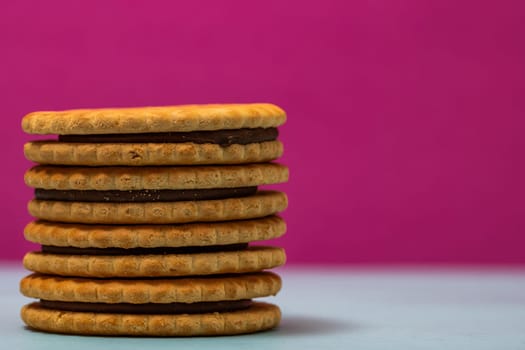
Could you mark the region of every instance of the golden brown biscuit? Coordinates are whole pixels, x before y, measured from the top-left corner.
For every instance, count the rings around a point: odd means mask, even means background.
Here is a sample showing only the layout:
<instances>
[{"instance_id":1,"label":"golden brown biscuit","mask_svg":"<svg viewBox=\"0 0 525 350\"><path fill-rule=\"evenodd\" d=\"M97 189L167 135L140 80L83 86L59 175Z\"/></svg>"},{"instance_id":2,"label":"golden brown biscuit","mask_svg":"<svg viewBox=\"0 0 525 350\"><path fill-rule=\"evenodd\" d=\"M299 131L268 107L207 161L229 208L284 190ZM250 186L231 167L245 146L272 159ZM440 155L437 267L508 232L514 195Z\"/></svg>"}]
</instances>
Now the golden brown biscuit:
<instances>
[{"instance_id":1,"label":"golden brown biscuit","mask_svg":"<svg viewBox=\"0 0 525 350\"><path fill-rule=\"evenodd\" d=\"M175 225L95 225L71 224L43 221L30 222L24 229L25 238L32 242L44 245L68 247L89 248L145 248L168 247L201 246L224 245L266 240L279 237L285 233L286 227L285 221L276 215L257 219L209 223L198 223Z\"/></svg>"},{"instance_id":2,"label":"golden brown biscuit","mask_svg":"<svg viewBox=\"0 0 525 350\"><path fill-rule=\"evenodd\" d=\"M171 336L209 336L243 334L256 332L274 328L279 324L281 317L280 309L272 304L254 302L249 309L222 313L166 315L145 315L68 312L43 308L37 303L28 304L22 308L21 317L29 327L47 332L88 335Z\"/></svg>"},{"instance_id":3,"label":"golden brown biscuit","mask_svg":"<svg viewBox=\"0 0 525 350\"><path fill-rule=\"evenodd\" d=\"M255 246L243 250L208 253L129 255L77 255L53 254L38 252L27 253L24 258L24 267L31 271L35 272L65 276L106 278L117 277L165 277L255 272L284 265L286 258L283 248Z\"/></svg>"},{"instance_id":4,"label":"golden brown biscuit","mask_svg":"<svg viewBox=\"0 0 525 350\"><path fill-rule=\"evenodd\" d=\"M284 123L286 119L286 113L280 108L272 104L256 103L254 104L225 104L191 105L154 107L87 109L56 111L34 112L25 116L22 121L22 127L25 132L33 134L101 134L132 133L177 132L185 132L201 130L238 129L244 128L275 127Z\"/></svg>"},{"instance_id":5,"label":"golden brown biscuit","mask_svg":"<svg viewBox=\"0 0 525 350\"><path fill-rule=\"evenodd\" d=\"M168 202L121 203L77 202L33 200L29 202L28 209L31 215L40 219L54 221L93 224L164 224L198 222L223 221L249 219L272 215L285 209L287 205L287 198L284 193L275 191L260 191L253 196L215 200Z\"/></svg>"},{"instance_id":6,"label":"golden brown biscuit","mask_svg":"<svg viewBox=\"0 0 525 350\"><path fill-rule=\"evenodd\" d=\"M244 187L281 183L288 181L288 167L274 163L260 163L260 164L184 167L139 167L135 168L123 167L71 167L49 166L36 166L27 171L25 175L25 182L27 186L35 188L65 190L116 190L123 191L147 189L163 190L168 189L206 189Z\"/></svg>"},{"instance_id":7,"label":"golden brown biscuit","mask_svg":"<svg viewBox=\"0 0 525 350\"><path fill-rule=\"evenodd\" d=\"M187 303L250 299L269 296L277 294L281 287L281 280L279 276L270 272L260 272L246 274L219 276L160 279L119 279L107 280L65 277L37 274L31 274L20 281L20 290L22 294L28 297L47 300L71 302L108 303L129 303L133 304L156 303Z\"/></svg>"},{"instance_id":8,"label":"golden brown biscuit","mask_svg":"<svg viewBox=\"0 0 525 350\"><path fill-rule=\"evenodd\" d=\"M244 145L236 144L224 147L216 144L170 143L134 143L124 144L68 143L53 141L35 141L24 144L24 153L27 159L41 164L91 166L148 166L189 165L237 164L267 162L279 158L283 153L283 144L278 141L271 141Z\"/></svg>"}]
</instances>

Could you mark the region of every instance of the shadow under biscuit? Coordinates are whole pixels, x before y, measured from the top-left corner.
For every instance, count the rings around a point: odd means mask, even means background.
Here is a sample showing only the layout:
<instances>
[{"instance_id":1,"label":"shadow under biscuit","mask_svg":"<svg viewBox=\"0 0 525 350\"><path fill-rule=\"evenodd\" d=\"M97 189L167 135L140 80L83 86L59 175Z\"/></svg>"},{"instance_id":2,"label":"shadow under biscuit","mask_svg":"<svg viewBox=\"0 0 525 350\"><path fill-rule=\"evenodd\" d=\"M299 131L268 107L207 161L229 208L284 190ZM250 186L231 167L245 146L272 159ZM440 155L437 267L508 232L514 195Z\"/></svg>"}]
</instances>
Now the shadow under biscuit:
<instances>
[{"instance_id":1,"label":"shadow under biscuit","mask_svg":"<svg viewBox=\"0 0 525 350\"><path fill-rule=\"evenodd\" d=\"M359 326L361 325L349 322L344 322L326 318L318 318L305 315L306 316L294 315L296 316L283 317L283 318L278 328L273 331L275 336L289 336L312 335L321 335L352 332L363 327Z\"/></svg>"}]
</instances>

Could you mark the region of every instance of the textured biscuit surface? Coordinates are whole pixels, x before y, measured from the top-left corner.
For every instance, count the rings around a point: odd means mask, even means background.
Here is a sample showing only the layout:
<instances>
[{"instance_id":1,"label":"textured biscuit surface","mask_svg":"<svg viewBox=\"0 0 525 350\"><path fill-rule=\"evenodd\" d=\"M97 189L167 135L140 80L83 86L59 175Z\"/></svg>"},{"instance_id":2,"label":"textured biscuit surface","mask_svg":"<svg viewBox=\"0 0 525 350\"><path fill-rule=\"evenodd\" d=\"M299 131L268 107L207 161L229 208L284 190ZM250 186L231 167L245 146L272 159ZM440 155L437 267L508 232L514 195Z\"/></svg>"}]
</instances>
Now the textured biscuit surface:
<instances>
[{"instance_id":1,"label":"textured biscuit surface","mask_svg":"<svg viewBox=\"0 0 525 350\"><path fill-rule=\"evenodd\" d=\"M202 130L209 130L232 129L266 127L275 127L284 123L286 118L285 112L277 106L270 104L259 103L255 104L227 104L193 105L155 107L84 109L60 111L33 112L25 116L22 121L22 127L25 132L35 134L103 134L126 133L173 132L184 132Z\"/></svg>"},{"instance_id":2,"label":"textured biscuit surface","mask_svg":"<svg viewBox=\"0 0 525 350\"><path fill-rule=\"evenodd\" d=\"M54 254L35 252L27 253L24 258L24 266L29 270L35 272L65 276L110 278L111 277L165 277L235 273L255 272L284 265L286 258L283 248L255 246L244 250L209 253L181 254L135 255L111 256L101 256Z\"/></svg>"},{"instance_id":3,"label":"textured biscuit surface","mask_svg":"<svg viewBox=\"0 0 525 350\"><path fill-rule=\"evenodd\" d=\"M36 302L23 307L21 313L22 318L27 325L35 329L50 332L70 334L95 335L120 335L143 336L199 336L228 335L250 333L274 328L280 322L281 314L277 306L265 303L255 302L249 309L230 312L186 315L143 315L67 312L43 308Z\"/></svg>"},{"instance_id":4,"label":"textured biscuit surface","mask_svg":"<svg viewBox=\"0 0 525 350\"><path fill-rule=\"evenodd\" d=\"M209 223L198 223L175 225L93 225L71 224L43 221L30 222L24 229L25 238L32 242L44 245L67 247L90 248L145 248L199 246L223 245L265 240L279 237L285 233L286 227L284 220L276 216L271 216L258 219Z\"/></svg>"},{"instance_id":5,"label":"textured biscuit surface","mask_svg":"<svg viewBox=\"0 0 525 350\"><path fill-rule=\"evenodd\" d=\"M133 168L125 167L70 167L48 166L36 166L26 172L25 177L25 182L29 187L45 189L70 190L118 190L123 191L149 189L161 190L168 189L199 189L245 187L286 182L288 178L288 168L282 165L273 163L263 163L261 164L187 167L137 167Z\"/></svg>"},{"instance_id":6,"label":"textured biscuit surface","mask_svg":"<svg viewBox=\"0 0 525 350\"><path fill-rule=\"evenodd\" d=\"M20 290L24 296L46 300L73 302L108 303L129 303L133 304L156 303L186 303L249 299L274 295L281 289L281 280L279 276L270 272L257 273L200 278L196 277L185 278L132 280L122 279L109 280L63 277L38 274L33 274L26 277L20 282Z\"/></svg>"},{"instance_id":7,"label":"textured biscuit surface","mask_svg":"<svg viewBox=\"0 0 525 350\"><path fill-rule=\"evenodd\" d=\"M225 146L214 144L174 143L119 143L115 144L107 143L103 144L89 143L69 143L53 141L37 141L24 144L24 153L27 159L42 164L63 165L98 166L130 166L185 165L234 164L254 163L271 161L280 157L283 152L283 144L278 141L272 141L242 145L236 144Z\"/></svg>"},{"instance_id":8,"label":"textured biscuit surface","mask_svg":"<svg viewBox=\"0 0 525 350\"><path fill-rule=\"evenodd\" d=\"M28 207L30 214L40 219L54 221L93 224L157 224L222 221L248 219L269 216L285 209L287 205L287 198L284 193L275 191L260 191L256 194L246 197L211 200L171 202L150 202L134 203L130 202L116 203L48 201L34 199L29 202Z\"/></svg>"}]
</instances>

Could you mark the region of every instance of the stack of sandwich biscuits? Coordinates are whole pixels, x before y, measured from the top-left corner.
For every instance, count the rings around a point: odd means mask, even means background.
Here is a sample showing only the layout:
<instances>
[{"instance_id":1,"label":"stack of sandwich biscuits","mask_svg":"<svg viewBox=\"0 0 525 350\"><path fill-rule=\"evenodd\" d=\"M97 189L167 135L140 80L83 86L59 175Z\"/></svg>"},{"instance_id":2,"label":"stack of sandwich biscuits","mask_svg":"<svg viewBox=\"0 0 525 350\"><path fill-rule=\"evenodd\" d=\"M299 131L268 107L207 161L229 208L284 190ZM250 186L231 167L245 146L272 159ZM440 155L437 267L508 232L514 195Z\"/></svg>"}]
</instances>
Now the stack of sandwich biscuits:
<instances>
[{"instance_id":1,"label":"stack of sandwich biscuits","mask_svg":"<svg viewBox=\"0 0 525 350\"><path fill-rule=\"evenodd\" d=\"M285 254L282 248L250 244L284 235L286 224L277 214L287 207L287 197L283 192L263 190L259 187L288 181L288 168L272 161L281 156L284 147L277 139L277 127L285 122L286 116L283 110L272 104L232 104L226 105L198 105L117 109L93 109L31 113L23 118L22 127L27 133L58 135L58 140L28 142L24 148L26 158L39 164L26 172L25 183L35 189L35 197L28 205L29 213L38 220L28 224L24 231L26 239L41 245L41 250L28 253L24 259L24 266L33 273L22 280L20 287L23 295L40 300L23 307L21 314L23 320L30 328L57 333L103 335L172 336L224 335L249 333L270 329L278 325L282 314L276 305L252 300L277 294L281 287L281 278L268 270L284 264Z\"/></svg>"}]
</instances>

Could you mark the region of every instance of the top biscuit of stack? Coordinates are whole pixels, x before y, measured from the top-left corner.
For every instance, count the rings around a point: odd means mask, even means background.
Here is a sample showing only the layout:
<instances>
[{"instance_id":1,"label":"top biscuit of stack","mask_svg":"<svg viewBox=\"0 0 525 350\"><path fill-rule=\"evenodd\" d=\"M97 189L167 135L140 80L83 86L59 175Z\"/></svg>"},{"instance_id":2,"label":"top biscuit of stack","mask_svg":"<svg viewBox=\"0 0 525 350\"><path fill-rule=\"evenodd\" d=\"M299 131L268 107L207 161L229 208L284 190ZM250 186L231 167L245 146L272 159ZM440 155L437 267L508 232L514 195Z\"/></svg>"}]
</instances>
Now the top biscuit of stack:
<instances>
[{"instance_id":1,"label":"top biscuit of stack","mask_svg":"<svg viewBox=\"0 0 525 350\"><path fill-rule=\"evenodd\" d=\"M37 141L27 143L24 147L24 153L28 159L42 164L96 166L119 166L186 165L217 164L239 164L265 162L276 159L282 155L283 147L277 139L277 127L285 122L286 118L285 112L274 104L253 104L193 105L162 107L151 107L75 110L56 112L37 112L26 115L22 122L22 127L25 132L33 134L59 134L59 141Z\"/></svg>"}]
</instances>

